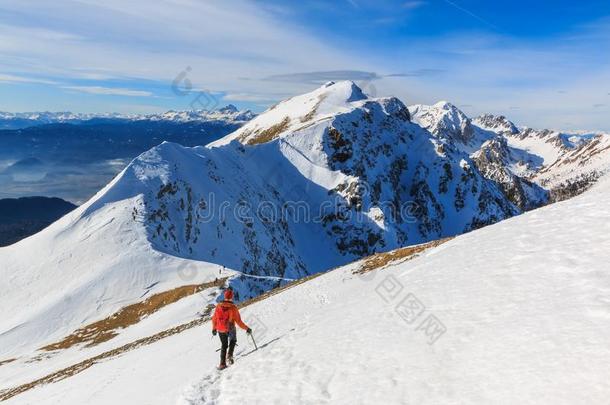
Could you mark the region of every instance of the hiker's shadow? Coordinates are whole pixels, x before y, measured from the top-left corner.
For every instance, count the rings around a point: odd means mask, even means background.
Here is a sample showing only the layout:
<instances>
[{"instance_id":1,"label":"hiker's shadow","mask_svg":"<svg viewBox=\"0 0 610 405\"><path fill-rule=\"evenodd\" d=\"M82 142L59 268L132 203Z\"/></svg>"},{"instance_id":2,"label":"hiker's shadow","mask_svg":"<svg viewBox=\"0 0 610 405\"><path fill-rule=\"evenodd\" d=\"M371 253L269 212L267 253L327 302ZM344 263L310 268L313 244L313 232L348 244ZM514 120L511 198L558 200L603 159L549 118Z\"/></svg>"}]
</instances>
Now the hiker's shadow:
<instances>
[{"instance_id":1,"label":"hiker's shadow","mask_svg":"<svg viewBox=\"0 0 610 405\"><path fill-rule=\"evenodd\" d=\"M254 349L242 355L239 356L241 357L245 357L257 351L258 350L262 349L277 341L281 339L282 336L278 337L277 337L269 341L258 347L258 349Z\"/></svg>"}]
</instances>

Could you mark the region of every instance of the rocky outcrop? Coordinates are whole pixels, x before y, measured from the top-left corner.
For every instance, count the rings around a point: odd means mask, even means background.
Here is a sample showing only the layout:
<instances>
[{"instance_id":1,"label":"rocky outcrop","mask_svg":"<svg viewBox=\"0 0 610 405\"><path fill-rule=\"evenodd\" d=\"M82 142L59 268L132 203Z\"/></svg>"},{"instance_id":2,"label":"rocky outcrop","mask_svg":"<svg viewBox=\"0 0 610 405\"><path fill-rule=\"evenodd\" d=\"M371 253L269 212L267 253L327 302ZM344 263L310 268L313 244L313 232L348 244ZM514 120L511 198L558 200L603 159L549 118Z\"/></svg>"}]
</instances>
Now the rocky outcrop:
<instances>
[{"instance_id":1,"label":"rocky outcrop","mask_svg":"<svg viewBox=\"0 0 610 405\"><path fill-rule=\"evenodd\" d=\"M490 114L484 114L475 118L473 121L474 124L480 127L497 133L504 134L518 134L519 130L514 123L513 123L504 116L503 115L497 116Z\"/></svg>"},{"instance_id":2,"label":"rocky outcrop","mask_svg":"<svg viewBox=\"0 0 610 405\"><path fill-rule=\"evenodd\" d=\"M502 190L506 198L522 210L528 210L539 207L548 201L548 193L539 186L529 181L514 174L510 169L511 162L516 160L512 156L506 139L502 137L497 137L492 140L488 141L482 145L479 151L473 154L472 158L476 166L484 177L497 183Z\"/></svg>"}]
</instances>

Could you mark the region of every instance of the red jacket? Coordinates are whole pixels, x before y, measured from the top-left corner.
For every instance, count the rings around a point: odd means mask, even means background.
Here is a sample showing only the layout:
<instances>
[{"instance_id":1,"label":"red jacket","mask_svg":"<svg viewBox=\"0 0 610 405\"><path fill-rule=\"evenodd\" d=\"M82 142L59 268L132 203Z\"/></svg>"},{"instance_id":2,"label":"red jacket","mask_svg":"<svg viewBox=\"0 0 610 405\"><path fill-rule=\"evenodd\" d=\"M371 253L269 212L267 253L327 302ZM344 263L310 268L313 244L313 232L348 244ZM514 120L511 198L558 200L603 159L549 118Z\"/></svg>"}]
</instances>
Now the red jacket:
<instances>
[{"instance_id":1,"label":"red jacket","mask_svg":"<svg viewBox=\"0 0 610 405\"><path fill-rule=\"evenodd\" d=\"M221 301L216 307L212 319L212 329L220 332L227 333L230 329L235 328L235 323L241 328L245 330L249 329L247 325L242 320L238 309L234 303L230 301Z\"/></svg>"}]
</instances>

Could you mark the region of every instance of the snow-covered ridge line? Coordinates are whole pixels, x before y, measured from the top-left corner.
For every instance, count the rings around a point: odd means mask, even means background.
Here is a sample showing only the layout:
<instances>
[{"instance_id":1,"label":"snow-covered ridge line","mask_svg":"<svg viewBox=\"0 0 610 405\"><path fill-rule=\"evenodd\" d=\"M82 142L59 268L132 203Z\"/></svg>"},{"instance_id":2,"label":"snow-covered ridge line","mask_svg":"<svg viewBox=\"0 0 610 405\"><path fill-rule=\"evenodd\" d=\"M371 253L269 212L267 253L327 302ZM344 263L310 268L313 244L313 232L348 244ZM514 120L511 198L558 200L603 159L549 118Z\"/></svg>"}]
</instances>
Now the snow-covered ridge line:
<instances>
[{"instance_id":1,"label":"snow-covered ridge line","mask_svg":"<svg viewBox=\"0 0 610 405\"><path fill-rule=\"evenodd\" d=\"M498 182L515 203L522 208L533 208L545 199L550 202L566 199L583 191L610 169L610 134L597 131L590 132L584 131L565 132L546 129L538 130L526 127L518 127L506 117L501 115L484 114L473 119L467 116L455 106L447 102L440 102L432 106L422 105L411 106L410 111L415 121L444 141L448 142L455 148L469 155L477 163L477 167L491 180ZM542 188L542 196L541 191L532 190L532 186Z\"/></svg>"},{"instance_id":2,"label":"snow-covered ridge line","mask_svg":"<svg viewBox=\"0 0 610 405\"><path fill-rule=\"evenodd\" d=\"M610 360L608 320L610 313L607 296L610 280L606 270L610 252L605 248L610 242L609 179L581 196L456 238L409 261L388 264L385 268L358 275L362 262L353 263L243 308L242 318L260 320L253 328L259 351L239 332L235 364L221 373L216 372L218 340L210 337L210 325L201 321L186 330L97 363L70 378L42 385L9 399L6 404L82 404L133 403L197 405L212 403L354 403L358 404L397 403L548 404L569 405L577 403L605 405L610 394L606 369Z\"/></svg>"},{"instance_id":3,"label":"snow-covered ridge line","mask_svg":"<svg viewBox=\"0 0 610 405\"><path fill-rule=\"evenodd\" d=\"M195 121L214 121L247 122L257 115L249 110L240 111L234 105L230 104L224 107L214 110L192 110L176 111L172 110L162 113L140 114L108 113L84 113L62 112L24 112L20 113L0 112L0 127L18 121L24 125L28 124L35 125L55 123L80 123L96 119L124 120L125 121L141 121L145 120L156 121L186 122Z\"/></svg>"},{"instance_id":4,"label":"snow-covered ridge line","mask_svg":"<svg viewBox=\"0 0 610 405\"><path fill-rule=\"evenodd\" d=\"M37 376L35 380L5 389L0 391L0 401L7 400L42 385L70 378L84 371L101 360L108 361L126 353L155 343L162 340L208 323L210 319L209 307L198 318L158 332L152 335L139 338L139 339L100 353L89 350L91 357L87 358L87 350L98 344L93 344L81 349L82 355L77 362L50 374ZM350 265L355 267L354 274L362 275L377 270L382 267L395 265L399 262L403 262L417 257L425 252L438 246L448 240L440 240L428 243L371 256ZM266 292L254 298L239 303L238 307L242 309L263 301L294 288L312 281L321 276L334 272L340 272L341 268L334 268L327 271L297 280L289 280L289 283ZM30 359L19 359L19 361L27 364L34 361ZM167 304L171 305L174 303L162 303L164 307ZM216 282L224 283L224 279ZM159 312L163 312L163 308L159 308ZM93 337L86 335L86 339Z\"/></svg>"},{"instance_id":5,"label":"snow-covered ridge line","mask_svg":"<svg viewBox=\"0 0 610 405\"><path fill-rule=\"evenodd\" d=\"M217 145L189 148L166 142L140 155L104 189L73 213L41 233L0 251L0 289L7 292L0 297L0 303L10 315L0 321L0 357L15 357L58 341L82 326L110 316L126 304L135 303L144 293L153 294L189 283L212 282L224 265L231 276L230 282L240 300L256 296L291 279L298 279L379 252L459 234L523 212L505 196L499 186L483 177L470 158L411 121L407 107L397 98L369 98L352 82L330 83L304 95L288 99L250 122ZM253 210L262 206L284 207L292 201L306 206L319 220L299 220L297 215L270 221ZM220 204L228 203L230 214L240 207L250 208L246 218L219 213Z\"/></svg>"},{"instance_id":6,"label":"snow-covered ridge line","mask_svg":"<svg viewBox=\"0 0 610 405\"><path fill-rule=\"evenodd\" d=\"M352 82L329 83L309 93L283 101L215 144L189 148L168 141L140 155L115 179L86 204L45 231L0 252L0 305L9 315L0 320L0 358L23 357L76 331L79 327L104 319L147 294L154 294L188 284L211 282L226 275L239 300L255 297L292 279L300 279L375 253L461 234L523 213L549 201L549 190L534 181L544 169L557 176L556 168L567 168L605 156L602 144L589 143L564 154L562 147L534 136L509 135L483 128L447 102L410 111L398 98L370 98ZM299 220L297 216L270 217L255 210L261 206L284 207L293 201L306 205L320 220ZM566 157L565 164L548 165L553 154ZM204 305L214 301L213 293L192 304ZM229 216L218 211L228 204ZM247 210L243 216L234 213L244 206Z\"/></svg>"}]
</instances>

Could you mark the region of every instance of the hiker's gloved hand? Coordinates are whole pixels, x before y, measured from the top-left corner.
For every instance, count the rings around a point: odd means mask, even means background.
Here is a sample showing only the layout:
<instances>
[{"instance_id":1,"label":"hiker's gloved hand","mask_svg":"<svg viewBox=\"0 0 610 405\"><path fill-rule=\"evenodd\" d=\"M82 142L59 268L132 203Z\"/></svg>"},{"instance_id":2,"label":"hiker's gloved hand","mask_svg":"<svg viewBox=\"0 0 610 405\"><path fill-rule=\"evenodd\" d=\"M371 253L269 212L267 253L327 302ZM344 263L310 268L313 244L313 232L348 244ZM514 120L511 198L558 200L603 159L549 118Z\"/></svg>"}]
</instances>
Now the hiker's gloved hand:
<instances>
[{"instance_id":1,"label":"hiker's gloved hand","mask_svg":"<svg viewBox=\"0 0 610 405\"><path fill-rule=\"evenodd\" d=\"M248 328L246 332L248 334L252 334L252 329L250 328Z\"/></svg>"},{"instance_id":2,"label":"hiker's gloved hand","mask_svg":"<svg viewBox=\"0 0 610 405\"><path fill-rule=\"evenodd\" d=\"M215 330L212 331L213 336L216 336L217 335L217 331Z\"/></svg>"}]
</instances>

